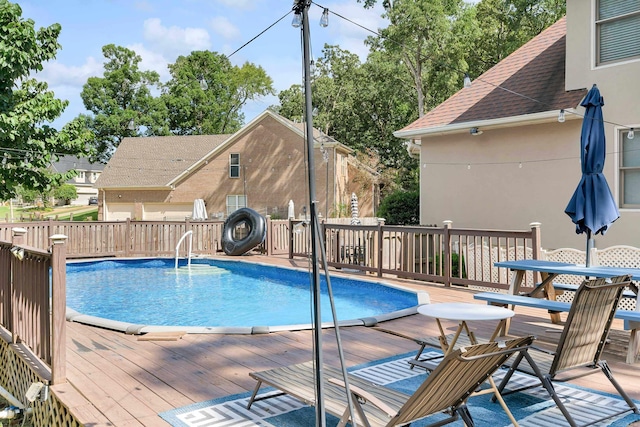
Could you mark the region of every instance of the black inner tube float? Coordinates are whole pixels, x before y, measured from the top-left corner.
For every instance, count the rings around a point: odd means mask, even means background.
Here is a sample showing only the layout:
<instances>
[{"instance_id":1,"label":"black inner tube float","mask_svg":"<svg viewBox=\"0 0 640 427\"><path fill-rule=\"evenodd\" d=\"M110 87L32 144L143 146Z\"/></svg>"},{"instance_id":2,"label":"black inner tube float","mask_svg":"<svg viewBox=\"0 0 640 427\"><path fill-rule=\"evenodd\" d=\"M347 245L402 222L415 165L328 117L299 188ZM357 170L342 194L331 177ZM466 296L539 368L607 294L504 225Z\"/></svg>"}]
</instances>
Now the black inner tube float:
<instances>
[{"instance_id":1,"label":"black inner tube float","mask_svg":"<svg viewBox=\"0 0 640 427\"><path fill-rule=\"evenodd\" d=\"M240 208L229 215L224 224L222 238L223 249L226 254L232 256L238 256L243 254L260 244L264 239L266 235L266 223L265 218L255 211L249 208ZM245 223L249 230L246 236L241 239L236 239L234 229L242 224Z\"/></svg>"}]
</instances>

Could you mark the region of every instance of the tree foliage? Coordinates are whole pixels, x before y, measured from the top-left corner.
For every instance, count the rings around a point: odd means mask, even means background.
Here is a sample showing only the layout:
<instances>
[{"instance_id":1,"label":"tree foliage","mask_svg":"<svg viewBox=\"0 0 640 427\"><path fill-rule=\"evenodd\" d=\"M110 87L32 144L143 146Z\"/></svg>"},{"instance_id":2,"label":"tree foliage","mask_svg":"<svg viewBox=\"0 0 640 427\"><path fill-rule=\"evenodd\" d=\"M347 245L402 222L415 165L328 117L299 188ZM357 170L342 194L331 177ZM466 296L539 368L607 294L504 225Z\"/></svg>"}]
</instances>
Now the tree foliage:
<instances>
[{"instance_id":1,"label":"tree foliage","mask_svg":"<svg viewBox=\"0 0 640 427\"><path fill-rule=\"evenodd\" d=\"M493 66L538 34L564 16L566 12L566 1L557 0L483 0L475 6L475 20L483 25L477 25L477 35L473 40L473 44L468 56L469 74L476 77Z\"/></svg>"},{"instance_id":2,"label":"tree foliage","mask_svg":"<svg viewBox=\"0 0 640 427\"><path fill-rule=\"evenodd\" d=\"M62 113L68 102L56 98L53 92L49 91L46 83L37 81L32 75L43 69L43 63L54 58L60 46L57 41L61 28L58 24L36 30L34 20L22 18L22 10L19 5L11 3L6 0L0 0L0 200L6 200L17 195L18 186L37 192L46 192L68 179L69 175L54 172L48 167L62 155L67 154L82 156L86 155L82 134L77 127L69 126L59 131L48 125Z\"/></svg>"},{"instance_id":3,"label":"tree foliage","mask_svg":"<svg viewBox=\"0 0 640 427\"><path fill-rule=\"evenodd\" d=\"M152 91L160 89L159 74L153 71L142 71L139 67L142 58L132 50L111 44L102 47L103 54L106 60L103 77L90 77L84 86L81 95L85 108L92 114L81 114L74 121L77 126L85 128L92 133L96 156L95 160L106 162L124 137L143 135L158 135L169 134L163 119L166 115L164 105L152 95Z\"/></svg>"},{"instance_id":4,"label":"tree foliage","mask_svg":"<svg viewBox=\"0 0 640 427\"><path fill-rule=\"evenodd\" d=\"M322 57L316 62L312 83L312 101L314 109L314 126L341 142L360 152L375 152L386 170L395 172L394 182L383 189L383 197L399 188L406 191L415 191L418 187L419 172L417 160L409 157L404 143L393 136L393 132L401 129L444 101L462 88L465 73L477 77L561 17L565 10L564 2L557 0L482 0L474 5L460 0L383 0L384 13L389 25L367 40L370 50L366 62L361 64L357 56L337 46L325 46ZM279 93L280 105L272 108L291 120L302 120L304 116L304 93L299 84ZM377 0L357 0L366 7L374 6Z\"/></svg>"},{"instance_id":5,"label":"tree foliage","mask_svg":"<svg viewBox=\"0 0 640 427\"><path fill-rule=\"evenodd\" d=\"M467 48L465 35L472 30L468 27L474 23L469 17L469 9L462 0L395 0L384 2L385 12L383 16L389 20L389 26L378 31L380 35L369 39L372 49L384 51L392 58L402 63L409 73L416 95L418 115L423 116L427 111L443 101L443 94L455 92L464 77L464 72L452 72L452 70L466 70L467 66L464 58Z\"/></svg>"},{"instance_id":6,"label":"tree foliage","mask_svg":"<svg viewBox=\"0 0 640 427\"><path fill-rule=\"evenodd\" d=\"M168 109L168 127L173 134L179 135L232 133L240 129L245 119L241 109L247 101L273 93L272 80L261 67L246 62L242 67L233 66L226 56L211 51L195 51L187 56L180 56L169 68L172 78L165 84L161 99Z\"/></svg>"},{"instance_id":7,"label":"tree foliage","mask_svg":"<svg viewBox=\"0 0 640 427\"><path fill-rule=\"evenodd\" d=\"M196 51L187 56L180 56L169 68L171 79L162 85L157 72L140 70L141 57L132 50L111 44L103 47L103 53L106 59L103 77L90 77L84 86L81 95L88 114L81 114L73 120L74 125L87 130L93 135L93 144L97 150L96 160L107 162L124 137L169 135L220 134L236 132L242 125L244 118L241 108L247 101L273 93L272 80L261 67L246 62L242 67L232 66L226 56L207 51Z\"/></svg>"},{"instance_id":8,"label":"tree foliage","mask_svg":"<svg viewBox=\"0 0 640 427\"><path fill-rule=\"evenodd\" d=\"M417 225L420 221L420 214L419 210L420 204L420 196L418 190L412 191L406 191L400 190L390 194L383 199L380 205L377 213L378 217L384 218L386 223L392 225Z\"/></svg>"},{"instance_id":9,"label":"tree foliage","mask_svg":"<svg viewBox=\"0 0 640 427\"><path fill-rule=\"evenodd\" d=\"M357 56L336 46L325 45L322 56L316 61L312 84L312 103L314 107L314 126L344 144L360 152L368 152L376 155L380 162L380 167L403 171L415 167L415 161L409 158L404 142L394 137L392 133L417 117L412 107L415 101L411 87L404 84L411 80L402 66L393 61L389 61L377 52L372 53L363 65ZM304 117L304 94L301 85L294 85L279 94L280 105L273 108L280 114L294 121L302 121Z\"/></svg>"},{"instance_id":10,"label":"tree foliage","mask_svg":"<svg viewBox=\"0 0 640 427\"><path fill-rule=\"evenodd\" d=\"M58 187L53 190L53 195L56 199L64 201L66 205L72 200L77 199L77 190L74 185L65 183Z\"/></svg>"}]
</instances>

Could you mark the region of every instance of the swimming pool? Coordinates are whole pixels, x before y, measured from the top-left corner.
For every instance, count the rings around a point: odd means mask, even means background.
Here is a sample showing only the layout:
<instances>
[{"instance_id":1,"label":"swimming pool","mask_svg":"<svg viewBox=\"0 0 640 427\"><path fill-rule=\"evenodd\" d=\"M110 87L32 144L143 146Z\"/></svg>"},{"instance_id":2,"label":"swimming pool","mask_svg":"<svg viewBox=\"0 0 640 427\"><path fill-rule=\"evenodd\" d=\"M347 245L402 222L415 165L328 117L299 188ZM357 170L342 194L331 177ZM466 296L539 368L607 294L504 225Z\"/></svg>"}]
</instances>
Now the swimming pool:
<instances>
[{"instance_id":1,"label":"swimming pool","mask_svg":"<svg viewBox=\"0 0 640 427\"><path fill-rule=\"evenodd\" d=\"M311 310L310 276L307 271L235 260L195 259L189 268L183 260L178 270L174 269L174 259L116 259L73 263L67 264L67 319L134 333L142 333L154 331L178 330L194 333L257 333L310 328L312 323ZM429 295L406 290L379 282L332 276L331 281L339 323L343 325L374 324L379 321L414 313L418 304L425 303ZM330 323L332 319L325 280L322 276L322 321Z\"/></svg>"}]
</instances>

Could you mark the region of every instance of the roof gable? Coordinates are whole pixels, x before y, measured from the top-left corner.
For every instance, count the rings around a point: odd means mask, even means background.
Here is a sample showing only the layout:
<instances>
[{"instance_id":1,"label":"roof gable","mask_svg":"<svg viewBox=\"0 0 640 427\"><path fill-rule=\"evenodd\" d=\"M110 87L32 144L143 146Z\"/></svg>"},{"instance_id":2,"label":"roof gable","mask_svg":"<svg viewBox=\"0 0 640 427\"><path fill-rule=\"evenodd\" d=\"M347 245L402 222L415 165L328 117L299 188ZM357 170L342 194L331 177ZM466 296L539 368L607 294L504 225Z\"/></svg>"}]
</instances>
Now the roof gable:
<instances>
[{"instance_id":1,"label":"roof gable","mask_svg":"<svg viewBox=\"0 0 640 427\"><path fill-rule=\"evenodd\" d=\"M587 90L565 91L566 17L551 26L476 79L470 88L464 88L422 117L397 132L398 136L408 132L417 132L421 130L440 129L457 124L514 117L562 109L576 108Z\"/></svg>"},{"instance_id":2,"label":"roof gable","mask_svg":"<svg viewBox=\"0 0 640 427\"><path fill-rule=\"evenodd\" d=\"M295 123L267 109L233 135L203 135L124 138L105 167L103 172L94 185L99 188L142 188L158 188L169 187L187 176L217 153L231 146L265 120L272 119L303 138L305 134L303 124ZM352 149L342 144L314 129L314 141L316 148L322 144L334 146L342 152L351 153Z\"/></svg>"},{"instance_id":3,"label":"roof gable","mask_svg":"<svg viewBox=\"0 0 640 427\"><path fill-rule=\"evenodd\" d=\"M214 149L228 139L230 135L193 135L191 136L172 136L124 138L105 167L95 186L100 188L115 187L164 187L185 171L193 166Z\"/></svg>"}]
</instances>

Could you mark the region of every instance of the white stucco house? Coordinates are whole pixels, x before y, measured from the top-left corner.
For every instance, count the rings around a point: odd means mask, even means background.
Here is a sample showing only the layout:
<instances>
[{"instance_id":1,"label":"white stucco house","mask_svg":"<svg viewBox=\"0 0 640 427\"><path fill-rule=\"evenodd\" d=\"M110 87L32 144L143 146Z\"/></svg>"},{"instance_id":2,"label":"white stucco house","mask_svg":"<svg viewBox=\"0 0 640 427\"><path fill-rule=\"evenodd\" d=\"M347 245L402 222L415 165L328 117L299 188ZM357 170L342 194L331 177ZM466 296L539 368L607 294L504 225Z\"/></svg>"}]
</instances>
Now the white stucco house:
<instances>
[{"instance_id":1,"label":"white stucco house","mask_svg":"<svg viewBox=\"0 0 640 427\"><path fill-rule=\"evenodd\" d=\"M596 236L596 247L624 244L640 247L640 134L632 131L640 128L640 3L616 0L567 0L566 16L499 63L433 110L394 134L409 142L409 151L420 157L421 223L428 224L452 220L455 228L528 229L531 222L542 223L542 245L546 248L572 247L584 248L586 236L576 234L574 225L564 211L580 179L580 137L583 109L579 104L591 86L598 85L605 102L603 109L607 147L604 173L622 215L603 236ZM564 112L564 120L559 120L560 112Z\"/></svg>"}]
</instances>

